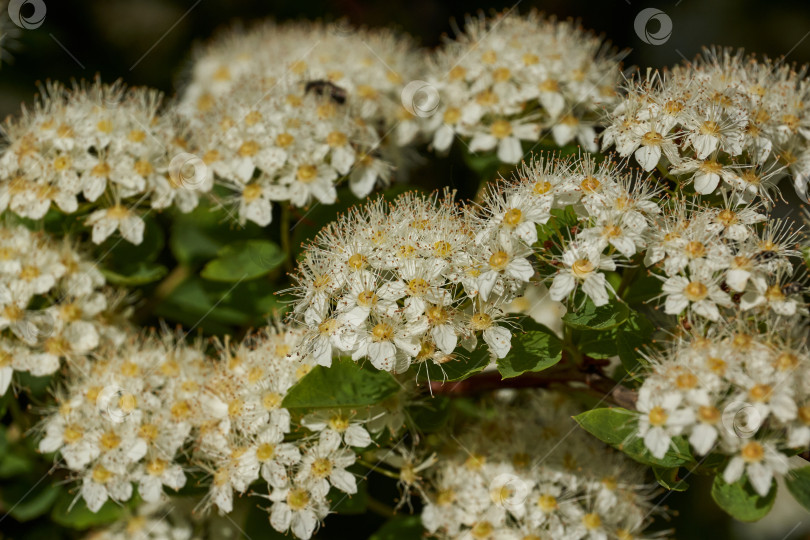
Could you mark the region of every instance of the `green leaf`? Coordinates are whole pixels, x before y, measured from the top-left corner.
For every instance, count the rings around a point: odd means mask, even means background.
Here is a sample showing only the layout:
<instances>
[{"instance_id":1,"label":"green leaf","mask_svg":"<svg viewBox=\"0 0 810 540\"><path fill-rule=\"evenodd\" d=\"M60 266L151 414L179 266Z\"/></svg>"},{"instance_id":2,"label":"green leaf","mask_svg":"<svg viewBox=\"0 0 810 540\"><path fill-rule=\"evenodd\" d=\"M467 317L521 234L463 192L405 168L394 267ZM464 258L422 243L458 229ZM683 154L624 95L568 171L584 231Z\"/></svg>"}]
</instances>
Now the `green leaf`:
<instances>
[{"instance_id":1,"label":"green leaf","mask_svg":"<svg viewBox=\"0 0 810 540\"><path fill-rule=\"evenodd\" d=\"M160 224L151 216L143 217L145 224L144 235L141 244L135 245L124 239L118 234L113 234L95 249L104 266L115 270L131 265L135 262L154 262L160 254L165 244L164 232Z\"/></svg>"},{"instance_id":2,"label":"green leaf","mask_svg":"<svg viewBox=\"0 0 810 540\"><path fill-rule=\"evenodd\" d=\"M712 497L721 508L737 520L748 522L757 521L769 513L774 503L777 489L775 481L766 497L762 497L755 492L745 477L732 484L728 484L723 480L722 475L716 475L711 491Z\"/></svg>"},{"instance_id":3,"label":"green leaf","mask_svg":"<svg viewBox=\"0 0 810 540\"><path fill-rule=\"evenodd\" d=\"M254 223L249 222L242 226L235 225L233 218L225 208L212 208L211 204L202 201L191 213L177 213L172 222L171 233L169 240L169 246L173 254L178 261L187 266L195 266L215 258L219 250L224 246L235 241L265 237L268 232Z\"/></svg>"},{"instance_id":4,"label":"green leaf","mask_svg":"<svg viewBox=\"0 0 810 540\"><path fill-rule=\"evenodd\" d=\"M611 358L617 355L616 329L606 331L596 330L572 330L572 341L581 353L595 359L604 359Z\"/></svg>"},{"instance_id":5,"label":"green leaf","mask_svg":"<svg viewBox=\"0 0 810 540\"><path fill-rule=\"evenodd\" d=\"M0 453L0 478L8 478L18 476L29 472L33 470L34 464L30 456L20 455L19 451L13 451L15 452Z\"/></svg>"},{"instance_id":6,"label":"green leaf","mask_svg":"<svg viewBox=\"0 0 810 540\"><path fill-rule=\"evenodd\" d=\"M365 513L368 506L368 501L367 482L358 482L357 489L357 493L350 495L333 488L330 490L328 498L330 502L330 510L342 515L355 515Z\"/></svg>"},{"instance_id":7,"label":"green leaf","mask_svg":"<svg viewBox=\"0 0 810 540\"><path fill-rule=\"evenodd\" d=\"M282 315L288 307L285 297L276 295L264 280L244 281L236 284L221 282L208 281L193 275L175 288L155 309L155 316L184 325L188 328L200 328L206 332L221 335L232 331L231 326L265 326L268 315Z\"/></svg>"},{"instance_id":8,"label":"green leaf","mask_svg":"<svg viewBox=\"0 0 810 540\"><path fill-rule=\"evenodd\" d=\"M626 321L629 315L629 309L626 304L614 301L597 308L589 298L585 304L578 311L570 311L563 316L564 323L571 328L583 330L606 330L617 327Z\"/></svg>"},{"instance_id":9,"label":"green leaf","mask_svg":"<svg viewBox=\"0 0 810 540\"><path fill-rule=\"evenodd\" d=\"M626 323L616 329L616 345L617 353L624 367L631 375L639 372L641 368L639 349L646 345L650 344L655 328L647 319L636 312L632 312Z\"/></svg>"},{"instance_id":10,"label":"green leaf","mask_svg":"<svg viewBox=\"0 0 810 540\"><path fill-rule=\"evenodd\" d=\"M681 437L673 438L673 445L661 459L655 458L645 447L643 441L637 434L637 414L619 407L599 408L584 412L574 417L575 421L587 431L599 439L619 450L638 462L648 465L655 465L667 468L678 467L693 462L688 443Z\"/></svg>"},{"instance_id":11,"label":"green leaf","mask_svg":"<svg viewBox=\"0 0 810 540\"><path fill-rule=\"evenodd\" d=\"M293 535L278 532L271 526L269 521L270 515L266 507L255 503L247 505L248 509L243 524L243 535L241 538L247 540L253 539L258 540L291 540L295 538ZM199 497L202 497L207 491L205 489Z\"/></svg>"},{"instance_id":12,"label":"green leaf","mask_svg":"<svg viewBox=\"0 0 810 540\"><path fill-rule=\"evenodd\" d=\"M149 262L141 261L117 269L99 268L107 281L115 285L128 286L137 286L146 284L157 281L164 277L168 271L166 267L160 264Z\"/></svg>"},{"instance_id":13,"label":"green leaf","mask_svg":"<svg viewBox=\"0 0 810 540\"><path fill-rule=\"evenodd\" d=\"M578 216L572 205L568 205L564 209L556 208L550 211L552 218L545 224L541 224L537 225L538 243L541 247L547 241L551 240L559 236L565 236L570 229L578 223Z\"/></svg>"},{"instance_id":14,"label":"green leaf","mask_svg":"<svg viewBox=\"0 0 810 540\"><path fill-rule=\"evenodd\" d=\"M680 468L676 467L668 468L653 466L652 469L658 483L665 488L671 491L686 491L690 485L685 480L680 478L679 475Z\"/></svg>"},{"instance_id":15,"label":"green leaf","mask_svg":"<svg viewBox=\"0 0 810 540\"><path fill-rule=\"evenodd\" d=\"M25 498L14 504L8 512L15 520L22 522L28 521L41 516L50 510L60 494L60 489L56 485L45 481L42 486L36 486L33 492L28 494Z\"/></svg>"},{"instance_id":16,"label":"green leaf","mask_svg":"<svg viewBox=\"0 0 810 540\"><path fill-rule=\"evenodd\" d=\"M223 247L217 254L217 258L206 264L201 273L202 278L215 281L236 282L258 278L266 274L283 263L287 257L275 243L265 240L243 240Z\"/></svg>"},{"instance_id":17,"label":"green leaf","mask_svg":"<svg viewBox=\"0 0 810 540\"><path fill-rule=\"evenodd\" d=\"M457 382L468 378L482 371L491 363L492 359L487 346L480 342L477 348L471 353L470 358L458 357L451 361L445 363L438 366L429 362L424 364L429 380L436 382Z\"/></svg>"},{"instance_id":18,"label":"green leaf","mask_svg":"<svg viewBox=\"0 0 810 540\"><path fill-rule=\"evenodd\" d=\"M415 425L421 433L434 433L439 431L446 423L450 415L452 400L445 396L434 396L434 397L420 401L408 407L407 411Z\"/></svg>"},{"instance_id":19,"label":"green leaf","mask_svg":"<svg viewBox=\"0 0 810 540\"><path fill-rule=\"evenodd\" d=\"M51 513L51 519L58 524L67 527L78 530L82 530L97 526L108 524L116 521L123 516L126 510L124 506L117 505L114 501L109 500L95 513L89 510L81 497L77 497L62 490Z\"/></svg>"},{"instance_id":20,"label":"green leaf","mask_svg":"<svg viewBox=\"0 0 810 540\"><path fill-rule=\"evenodd\" d=\"M543 325L527 317L520 322L524 332L513 335L509 353L503 358L497 360L498 370L504 379L518 376L526 372L539 372L556 364L562 359L562 344L558 337L549 329Z\"/></svg>"},{"instance_id":21,"label":"green leaf","mask_svg":"<svg viewBox=\"0 0 810 540\"><path fill-rule=\"evenodd\" d=\"M379 529L369 537L369 540L410 540L422 538L425 532L419 516L396 516L388 521Z\"/></svg>"},{"instance_id":22,"label":"green leaf","mask_svg":"<svg viewBox=\"0 0 810 540\"><path fill-rule=\"evenodd\" d=\"M785 478L786 486L796 500L810 512L810 466L792 470Z\"/></svg>"},{"instance_id":23,"label":"green leaf","mask_svg":"<svg viewBox=\"0 0 810 540\"><path fill-rule=\"evenodd\" d=\"M655 297L661 294L662 281L650 272L640 268L631 283L623 294L623 300L631 305L643 304L651 300Z\"/></svg>"},{"instance_id":24,"label":"green leaf","mask_svg":"<svg viewBox=\"0 0 810 540\"><path fill-rule=\"evenodd\" d=\"M304 377L290 389L283 401L283 406L287 408L359 407L376 404L400 391L400 385L390 373L372 368L364 368L349 358L342 358L334 360L331 367L316 366Z\"/></svg>"}]
</instances>

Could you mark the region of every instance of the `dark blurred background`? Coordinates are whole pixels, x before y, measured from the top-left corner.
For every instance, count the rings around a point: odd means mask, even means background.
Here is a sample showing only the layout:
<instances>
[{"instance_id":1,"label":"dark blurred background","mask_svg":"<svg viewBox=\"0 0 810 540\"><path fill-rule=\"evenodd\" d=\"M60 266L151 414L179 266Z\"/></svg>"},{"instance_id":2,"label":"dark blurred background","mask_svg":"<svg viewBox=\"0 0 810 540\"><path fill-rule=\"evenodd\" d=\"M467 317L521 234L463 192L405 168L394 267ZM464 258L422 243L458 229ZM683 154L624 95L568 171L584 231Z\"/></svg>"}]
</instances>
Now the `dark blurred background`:
<instances>
[{"instance_id":1,"label":"dark blurred background","mask_svg":"<svg viewBox=\"0 0 810 540\"><path fill-rule=\"evenodd\" d=\"M345 17L352 23L373 26L393 26L416 37L421 46L432 47L440 42L442 34L451 32L453 19L461 22L465 13L513 8L515 2L486 2L479 0L387 0L383 2L308 0L283 1L253 0L43 0L46 7L45 19L38 28L25 30L14 25L3 6L2 28L10 33L2 42L2 66L0 70L0 117L19 112L21 102L30 102L36 90L36 81L91 78L98 73L105 82L120 78L130 85L148 85L173 95L189 64L193 45L210 37L220 26L272 17L279 20L302 19L336 20ZM684 0L672 2L557 0L523 1L515 8L522 13L536 8L560 18L579 18L584 26L604 35L620 49L631 49L624 66L661 67L694 57L704 45L732 46L775 57L787 55L787 62L810 63L810 0L772 0L765 2L746 0ZM678 530L677 538L750 539L796 540L810 537L810 514L780 497L768 521L753 527L731 523L709 498L709 487L704 479L697 479L688 494L671 493L663 503L679 513L670 524ZM658 45L644 42L633 27L638 13L651 6L660 10L673 22L670 38ZM330 529L348 528L356 532L346 537L362 537L355 518L330 518ZM660 33L660 22L650 20L646 30L653 35ZM23 6L23 17L32 15L33 6ZM375 525L373 517L367 524L372 531Z\"/></svg>"},{"instance_id":2,"label":"dark blurred background","mask_svg":"<svg viewBox=\"0 0 810 540\"><path fill-rule=\"evenodd\" d=\"M42 0L46 7L45 21L36 29L24 30L12 25L4 8L5 27L17 34L3 42L4 60L0 73L0 117L17 112L21 101L30 101L37 81L89 78L99 73L106 82L119 78L132 85L149 85L173 94L188 64L192 45L211 36L217 28L236 22L272 17L282 20L306 18L332 20L344 17L357 24L396 27L415 36L427 48L439 44L442 34L451 32L451 19L462 21L465 13L508 9L516 5L513 1L451 0L390 0L384 1L330 0ZM810 4L805 0L773 0L765 2L746 0L685 0L655 3L638 0L521 0L515 8L524 13L533 7L562 18L579 18L584 26L604 35L620 48L632 49L624 65L661 67L695 56L705 44L739 47L773 56L787 55L788 62L810 63ZM644 7L657 7L672 20L672 36L662 45L645 44L634 31L634 19ZM651 20L647 29L654 34L659 23ZM24 17L35 9L30 4L22 8Z\"/></svg>"}]
</instances>

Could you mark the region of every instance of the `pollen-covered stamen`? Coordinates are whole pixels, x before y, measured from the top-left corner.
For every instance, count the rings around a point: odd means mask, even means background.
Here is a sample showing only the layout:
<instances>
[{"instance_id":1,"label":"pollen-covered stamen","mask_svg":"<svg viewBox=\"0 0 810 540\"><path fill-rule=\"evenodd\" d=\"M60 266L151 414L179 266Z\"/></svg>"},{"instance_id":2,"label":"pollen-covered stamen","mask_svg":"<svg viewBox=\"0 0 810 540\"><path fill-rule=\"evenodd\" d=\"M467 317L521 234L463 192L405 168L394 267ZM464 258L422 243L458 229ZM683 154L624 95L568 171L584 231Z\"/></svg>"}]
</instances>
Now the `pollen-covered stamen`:
<instances>
[{"instance_id":1,"label":"pollen-covered stamen","mask_svg":"<svg viewBox=\"0 0 810 540\"><path fill-rule=\"evenodd\" d=\"M764 447L758 441L750 441L741 448L741 456L746 463L757 463L763 460L765 455Z\"/></svg>"},{"instance_id":2,"label":"pollen-covered stamen","mask_svg":"<svg viewBox=\"0 0 810 540\"><path fill-rule=\"evenodd\" d=\"M685 246L684 250L690 258L699 258L703 257L706 253L706 247L702 242L698 241L691 241Z\"/></svg>"},{"instance_id":3,"label":"pollen-covered stamen","mask_svg":"<svg viewBox=\"0 0 810 540\"><path fill-rule=\"evenodd\" d=\"M648 131L642 136L641 141L642 146L659 146L663 143L664 139L662 135L654 131Z\"/></svg>"},{"instance_id":4,"label":"pollen-covered stamen","mask_svg":"<svg viewBox=\"0 0 810 540\"><path fill-rule=\"evenodd\" d=\"M519 225L522 221L522 211L517 208L511 208L505 212L503 219L504 224L510 227L515 227Z\"/></svg>"},{"instance_id":5,"label":"pollen-covered stamen","mask_svg":"<svg viewBox=\"0 0 810 540\"><path fill-rule=\"evenodd\" d=\"M414 278L408 282L407 286L409 294L413 296L422 296L428 292L430 287L429 283L425 280L421 278Z\"/></svg>"},{"instance_id":6,"label":"pollen-covered stamen","mask_svg":"<svg viewBox=\"0 0 810 540\"><path fill-rule=\"evenodd\" d=\"M499 139L503 139L509 137L512 133L513 129L511 124L507 121L503 120L498 120L493 123L491 127L491 134L495 137Z\"/></svg>"},{"instance_id":7,"label":"pollen-covered stamen","mask_svg":"<svg viewBox=\"0 0 810 540\"><path fill-rule=\"evenodd\" d=\"M656 406L650 409L648 414L648 418L650 425L658 427L665 425L668 419L668 415L664 409L660 406Z\"/></svg>"},{"instance_id":8,"label":"pollen-covered stamen","mask_svg":"<svg viewBox=\"0 0 810 540\"><path fill-rule=\"evenodd\" d=\"M470 320L470 324L472 329L476 331L482 331L488 328L493 325L493 320L491 316L486 313L480 312L473 315Z\"/></svg>"},{"instance_id":9,"label":"pollen-covered stamen","mask_svg":"<svg viewBox=\"0 0 810 540\"><path fill-rule=\"evenodd\" d=\"M375 291L369 290L365 290L357 295L357 304L362 307L367 308L374 306L378 301L378 297Z\"/></svg>"},{"instance_id":10,"label":"pollen-covered stamen","mask_svg":"<svg viewBox=\"0 0 810 540\"><path fill-rule=\"evenodd\" d=\"M256 455L257 459L261 462L266 462L274 458L276 453L276 448L274 444L268 443L263 443L257 447L256 451Z\"/></svg>"},{"instance_id":11,"label":"pollen-covered stamen","mask_svg":"<svg viewBox=\"0 0 810 540\"><path fill-rule=\"evenodd\" d=\"M251 184L242 189L242 197L244 201L249 203L258 199L262 194L262 187L258 184Z\"/></svg>"},{"instance_id":12,"label":"pollen-covered stamen","mask_svg":"<svg viewBox=\"0 0 810 540\"><path fill-rule=\"evenodd\" d=\"M506 252L502 251L495 251L490 257L488 262L491 268L496 271L501 271L505 269L508 265L510 258Z\"/></svg>"},{"instance_id":13,"label":"pollen-covered stamen","mask_svg":"<svg viewBox=\"0 0 810 540\"><path fill-rule=\"evenodd\" d=\"M708 424L716 424L720 420L722 416L720 411L716 407L712 406L701 406L698 410L698 419L702 422Z\"/></svg>"},{"instance_id":14,"label":"pollen-covered stamen","mask_svg":"<svg viewBox=\"0 0 810 540\"><path fill-rule=\"evenodd\" d=\"M310 183L317 179L318 170L316 166L312 165L300 165L297 169L296 173L296 177L299 182L306 183Z\"/></svg>"},{"instance_id":15,"label":"pollen-covered stamen","mask_svg":"<svg viewBox=\"0 0 810 540\"><path fill-rule=\"evenodd\" d=\"M327 458L316 458L312 463L310 467L311 473L317 478L326 478L331 474L333 469L333 465L331 461Z\"/></svg>"},{"instance_id":16,"label":"pollen-covered stamen","mask_svg":"<svg viewBox=\"0 0 810 540\"><path fill-rule=\"evenodd\" d=\"M704 284L700 282L694 281L686 285L683 290L683 294L688 300L692 302L696 302L700 301L704 299L708 296L708 287Z\"/></svg>"},{"instance_id":17,"label":"pollen-covered stamen","mask_svg":"<svg viewBox=\"0 0 810 540\"><path fill-rule=\"evenodd\" d=\"M571 269L572 273L578 278L583 279L587 278L595 269L594 264L588 259L578 259L572 264Z\"/></svg>"},{"instance_id":18,"label":"pollen-covered stamen","mask_svg":"<svg viewBox=\"0 0 810 540\"><path fill-rule=\"evenodd\" d=\"M286 502L291 509L295 511L299 511L305 509L309 505L310 499L309 493L305 489L297 488L289 492L286 498Z\"/></svg>"},{"instance_id":19,"label":"pollen-covered stamen","mask_svg":"<svg viewBox=\"0 0 810 540\"><path fill-rule=\"evenodd\" d=\"M378 342L385 341L389 341L393 338L394 334L394 329L391 325L384 322L380 322L374 326L371 333L373 341Z\"/></svg>"},{"instance_id":20,"label":"pollen-covered stamen","mask_svg":"<svg viewBox=\"0 0 810 540\"><path fill-rule=\"evenodd\" d=\"M585 193L593 193L597 191L601 185L601 182L596 178L592 176L588 176L580 182L580 186L581 190Z\"/></svg>"}]
</instances>

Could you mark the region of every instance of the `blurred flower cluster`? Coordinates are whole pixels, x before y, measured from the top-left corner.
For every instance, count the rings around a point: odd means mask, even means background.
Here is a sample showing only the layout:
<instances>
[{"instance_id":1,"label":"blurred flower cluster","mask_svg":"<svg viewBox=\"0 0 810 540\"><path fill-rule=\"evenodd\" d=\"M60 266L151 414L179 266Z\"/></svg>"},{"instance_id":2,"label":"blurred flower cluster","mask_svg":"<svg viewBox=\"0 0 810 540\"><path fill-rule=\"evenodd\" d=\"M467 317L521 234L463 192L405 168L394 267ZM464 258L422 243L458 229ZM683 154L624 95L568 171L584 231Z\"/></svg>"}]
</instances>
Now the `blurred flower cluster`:
<instances>
[{"instance_id":1,"label":"blurred flower cluster","mask_svg":"<svg viewBox=\"0 0 810 540\"><path fill-rule=\"evenodd\" d=\"M776 185L782 178L791 177L798 194L807 202L810 177L810 88L806 67L798 69L781 61L762 60L726 49L711 49L694 62L676 66L670 70L637 78L629 83L621 101L608 115L608 125L603 134L603 148L615 147L621 156L632 155L646 172L660 167L684 185L691 183L694 191L700 194L710 194L721 188L747 201L760 197L771 203L777 194Z\"/></svg>"},{"instance_id":2,"label":"blurred flower cluster","mask_svg":"<svg viewBox=\"0 0 810 540\"><path fill-rule=\"evenodd\" d=\"M788 456L810 446L810 362L807 348L806 319L785 325L777 316L767 315L747 322L738 318L703 328L667 343L663 351L650 357L650 369L640 389L637 406L639 414L638 434L655 457L660 458L673 446L673 437L686 437L696 455L719 454L731 457L721 474L727 483L734 483L745 474L756 492L763 497L770 492L774 478L788 474Z\"/></svg>"},{"instance_id":3,"label":"blurred flower cluster","mask_svg":"<svg viewBox=\"0 0 810 540\"><path fill-rule=\"evenodd\" d=\"M161 95L156 91L141 89L126 89L120 84L105 85L97 81L68 89L58 84L48 84L31 111L24 109L21 118L7 120L3 130L8 144L0 158L0 209L9 209L17 215L31 219L43 219L53 203L62 213L86 215L85 223L92 227L92 241L99 244L117 230L130 243L141 244L145 226L138 206L149 206L153 210L161 210L173 205L186 213L197 205L200 192L210 191L211 183L172 168L172 159L182 147L181 135L169 116L160 116Z\"/></svg>"},{"instance_id":4,"label":"blurred flower cluster","mask_svg":"<svg viewBox=\"0 0 810 540\"><path fill-rule=\"evenodd\" d=\"M11 383L14 372L29 372L35 376L51 375L60 369L60 360L66 359L70 364L84 362L98 349L121 344L125 335L127 310L120 305L122 298L105 288L105 278L88 256L66 240L62 241L55 240L43 233L35 233L22 226L2 226L0 230L0 395L5 393Z\"/></svg>"},{"instance_id":5,"label":"blurred flower cluster","mask_svg":"<svg viewBox=\"0 0 810 540\"><path fill-rule=\"evenodd\" d=\"M259 479L267 484L271 525L282 533L291 530L298 538L309 538L330 509L331 487L350 495L357 491L355 476L346 470L356 459L353 449L371 445L371 435L363 425L373 419L373 428L378 431L393 423L387 421L387 411L326 410L291 421L290 411L281 404L288 390L312 368L297 351L301 332L273 325L233 347L226 339L213 359L206 355L203 341L184 342L181 336L131 336L115 350L108 350L102 359L73 365L57 395L58 407L42 421L40 452L59 452L67 468L81 484L80 494L91 511L97 512L108 499L121 502L131 499L135 485L141 500L155 504L165 500L164 489L179 490L193 474L209 491L199 505L204 509L214 506L224 513L232 512L234 495L242 495Z\"/></svg>"},{"instance_id":6,"label":"blurred flower cluster","mask_svg":"<svg viewBox=\"0 0 810 540\"><path fill-rule=\"evenodd\" d=\"M432 137L432 147L441 152L447 150L457 136L463 138L471 152L497 150L498 159L507 163L518 163L524 154L520 141L538 142L551 134L556 146L563 146L574 141L590 152L598 149L595 126L599 125L605 107L613 107L617 100L616 87L620 74L618 55L601 38L583 30L572 21L558 21L535 12L520 16L510 11L493 17L468 17L463 30L454 40L449 40L431 57L426 82L434 96L425 89L421 100L416 102L418 115L425 118L423 129Z\"/></svg>"},{"instance_id":7,"label":"blurred flower cluster","mask_svg":"<svg viewBox=\"0 0 810 540\"><path fill-rule=\"evenodd\" d=\"M445 446L434 466L426 470L417 482L427 501L422 511L422 521L428 531L442 539L463 539L495 538L509 540L550 537L554 538L621 539L648 537L642 532L650 524L652 515L665 513L653 507L652 498L657 489L644 481L643 468L577 429L571 417L578 412L576 405L563 395L550 392L517 392L496 399L495 403L482 405L490 413L483 419L456 427L456 434L444 441ZM402 469L404 479L409 477L407 469ZM414 489L414 480L406 487Z\"/></svg>"}]
</instances>

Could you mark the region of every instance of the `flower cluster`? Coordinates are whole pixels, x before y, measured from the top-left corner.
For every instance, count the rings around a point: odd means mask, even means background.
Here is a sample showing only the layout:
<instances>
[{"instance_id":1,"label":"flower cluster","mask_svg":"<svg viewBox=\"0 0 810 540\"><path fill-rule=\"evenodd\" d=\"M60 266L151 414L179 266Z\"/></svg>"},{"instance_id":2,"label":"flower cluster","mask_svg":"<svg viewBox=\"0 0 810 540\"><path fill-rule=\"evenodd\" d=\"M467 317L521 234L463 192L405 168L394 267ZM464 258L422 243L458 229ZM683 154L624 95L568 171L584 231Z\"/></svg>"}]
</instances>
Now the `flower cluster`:
<instances>
[{"instance_id":1,"label":"flower cluster","mask_svg":"<svg viewBox=\"0 0 810 540\"><path fill-rule=\"evenodd\" d=\"M67 359L70 363L82 361L99 348L120 343L123 339L124 320L122 315L113 313L117 301L104 289L105 279L94 263L67 241L59 242L21 226L2 226L0 230L0 396L7 391L15 371L26 371L36 376L52 374L60 368L60 359Z\"/></svg>"},{"instance_id":2,"label":"flower cluster","mask_svg":"<svg viewBox=\"0 0 810 540\"><path fill-rule=\"evenodd\" d=\"M240 87L263 79L267 84L286 83L326 96L336 103L353 106L355 120L376 129L381 139L395 128L401 145L412 139L416 125L408 119L413 117L401 104L400 94L404 83L413 79L422 61L410 39L387 30L354 28L344 21L332 24L305 22L280 24L265 22L247 31L241 28L224 35L199 51L192 69L192 79L183 92L181 108L192 117L213 108L218 100L226 100L240 92Z\"/></svg>"},{"instance_id":3,"label":"flower cluster","mask_svg":"<svg viewBox=\"0 0 810 540\"><path fill-rule=\"evenodd\" d=\"M577 412L574 404L558 394L521 392L515 395L501 397L492 408L490 420L478 420L462 427L434 466L423 472L420 483L426 499L421 519L426 529L440 539L464 539L495 538L509 540L532 538L585 538L593 540L611 538L637 538L650 523L653 510L651 499L656 490L645 483L642 468L577 429L569 416ZM403 468L404 479L416 478L412 470ZM566 439L565 445L558 444L561 437Z\"/></svg>"},{"instance_id":4,"label":"flower cluster","mask_svg":"<svg viewBox=\"0 0 810 540\"><path fill-rule=\"evenodd\" d=\"M756 204L737 206L729 204L719 207L702 206L693 201L679 199L670 204L650 230L645 262L663 270L664 312L673 315L685 314L692 320L696 316L717 322L723 313L738 309L742 312L770 312L788 318L808 312L802 294L807 288L801 273L796 271L791 260L800 254L796 249L798 232L791 231L791 221L767 218Z\"/></svg>"},{"instance_id":5,"label":"flower cluster","mask_svg":"<svg viewBox=\"0 0 810 540\"><path fill-rule=\"evenodd\" d=\"M457 135L469 140L469 150L473 152L497 150L497 156L502 162L517 163L523 155L521 141L538 141L542 132L550 130L556 145L561 146L575 140L590 152L597 149L595 126L601 115L601 109L617 102L616 87L620 73L618 59L600 38L584 31L572 21L561 22L546 18L534 11L523 17L510 12L491 17L468 18L463 32L453 40L448 40L432 59L427 80L437 97L433 110L420 112L426 119L423 129L431 134L433 147L440 152L448 149ZM423 96L426 108L430 96Z\"/></svg>"},{"instance_id":6,"label":"flower cluster","mask_svg":"<svg viewBox=\"0 0 810 540\"><path fill-rule=\"evenodd\" d=\"M639 414L638 435L653 455L660 458L674 445L673 437L685 437L696 455L718 454L729 457L722 474L725 482L732 483L745 476L757 493L764 497L770 491L774 477L783 476L789 471L788 456L810 446L810 356L807 345L806 319L787 326L774 316L768 316L746 323L739 319L710 326L674 340L663 352L651 358L650 371L640 389L637 407Z\"/></svg>"},{"instance_id":7,"label":"flower cluster","mask_svg":"<svg viewBox=\"0 0 810 540\"><path fill-rule=\"evenodd\" d=\"M196 534L190 513L179 510L173 505L145 503L139 506L133 514L126 519L121 519L102 529L98 529L85 536L85 540L202 540L203 536Z\"/></svg>"},{"instance_id":8,"label":"flower cluster","mask_svg":"<svg viewBox=\"0 0 810 540\"><path fill-rule=\"evenodd\" d=\"M186 344L169 336L144 338L133 336L103 359L75 366L58 396L59 408L43 422L40 452L59 452L66 466L81 483L80 493L90 510L96 512L107 500L128 501L136 484L140 498L150 504L162 501L164 488L179 489L186 484L189 471L204 470L209 491L201 504L228 513L233 510L234 494L244 494L260 477L269 488L271 526L283 533L291 530L298 538L309 538L330 509L330 491L333 487L349 496L357 491L355 476L346 470L356 459L353 448L367 447L373 440L364 426L370 415L350 410L326 410L305 416L292 425L290 411L281 405L288 390L312 368L309 362L296 352L301 333L272 325L261 334L249 337L237 346L221 345L217 361L206 357L201 342ZM376 411L374 418L379 429L384 411ZM291 435L295 442L284 442Z\"/></svg>"},{"instance_id":9,"label":"flower cluster","mask_svg":"<svg viewBox=\"0 0 810 540\"><path fill-rule=\"evenodd\" d=\"M477 241L473 226L449 194L441 201L437 195L426 197L409 192L389 205L380 199L348 214L323 230L305 253L294 278L299 298L294 307L294 316L306 327L305 346L319 364L329 365L334 352L348 353L356 360L367 357L376 368L403 373L414 360L443 363L451 360L459 342L472 351L480 334L494 355L502 358L510 348L511 331L497 323L503 314L502 304L511 300L535 272L523 253L508 252Z\"/></svg>"},{"instance_id":10,"label":"flower cluster","mask_svg":"<svg viewBox=\"0 0 810 540\"><path fill-rule=\"evenodd\" d=\"M392 166L379 156L377 135L372 127L358 120L359 105L339 103L329 96L322 96L307 90L304 84L289 85L259 81L240 84L225 97L218 100L207 110L190 119L192 128L191 145L199 151L201 166L207 175L233 192L232 199L238 208L238 219L242 223L249 220L263 226L270 224L272 217L271 201L286 201L298 207L308 206L313 200L323 204L334 204L337 199L336 183L346 177L352 192L358 197L368 196L377 182L388 183Z\"/></svg>"},{"instance_id":11,"label":"flower cluster","mask_svg":"<svg viewBox=\"0 0 810 540\"><path fill-rule=\"evenodd\" d=\"M758 196L770 202L780 179L792 175L797 192L807 201L810 176L810 82L806 77L806 68L797 71L790 65L765 59L761 61L730 50L710 50L694 62L632 81L621 103L609 113L603 140L603 148L614 146L621 156L633 155L644 170L651 171L660 165L682 184L692 183L696 193L709 194L722 185L748 201Z\"/></svg>"},{"instance_id":12,"label":"flower cluster","mask_svg":"<svg viewBox=\"0 0 810 540\"><path fill-rule=\"evenodd\" d=\"M478 213L479 230L478 237L486 245L498 246L505 251L526 251L531 247L536 247L538 259L548 264L553 277L549 290L551 299L557 301L567 300L579 287L597 307L608 303L612 289L607 281L605 272L617 270L617 261L629 261L646 247L646 238L655 217L660 211L659 204L660 190L642 177L625 171L616 164L606 160L598 162L590 154L576 159L534 158L520 167L512 180L491 190ZM543 226L542 231L547 237L538 239L538 226Z\"/></svg>"},{"instance_id":13,"label":"flower cluster","mask_svg":"<svg viewBox=\"0 0 810 540\"><path fill-rule=\"evenodd\" d=\"M144 223L136 207L146 200L153 210L165 209L173 204L182 211L188 212L197 205L199 194L210 189L212 185L200 176L188 175L182 168L183 163L172 165L172 160L182 149L178 131L167 117L158 115L161 97L157 91L138 89L125 90L120 84L105 85L97 82L69 89L57 84L48 85L33 109L25 110L20 118L7 121L3 130L8 144L0 158L0 210L9 209L20 216L32 219L41 219L54 204L63 213L85 213L92 208L85 223L92 227L93 242L100 243L117 230L131 243L140 244L143 237Z\"/></svg>"}]
</instances>

